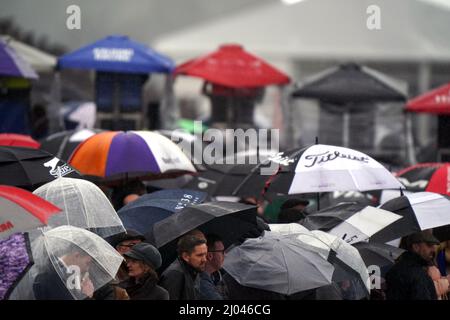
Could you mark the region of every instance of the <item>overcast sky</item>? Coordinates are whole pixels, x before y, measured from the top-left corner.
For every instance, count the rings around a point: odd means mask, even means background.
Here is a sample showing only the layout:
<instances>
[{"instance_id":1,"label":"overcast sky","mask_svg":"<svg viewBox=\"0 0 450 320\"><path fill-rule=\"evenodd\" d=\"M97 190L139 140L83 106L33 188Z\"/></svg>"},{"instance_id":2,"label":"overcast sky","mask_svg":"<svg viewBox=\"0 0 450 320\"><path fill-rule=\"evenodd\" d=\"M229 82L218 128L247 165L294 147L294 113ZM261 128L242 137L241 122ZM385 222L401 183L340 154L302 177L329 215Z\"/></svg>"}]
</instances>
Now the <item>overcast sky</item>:
<instances>
[{"instance_id":1,"label":"overcast sky","mask_svg":"<svg viewBox=\"0 0 450 320\"><path fill-rule=\"evenodd\" d=\"M19 26L25 31L33 31L36 37L48 36L49 42L61 44L70 49L75 49L82 45L96 40L110 34L126 34L136 40L150 44L158 36L203 21L238 11L246 7L277 0L229 0L223 1L213 0L97 0L2 0L0 17L12 17ZM81 30L67 30L66 21L69 16L66 12L66 8L73 3L81 8Z\"/></svg>"}]
</instances>

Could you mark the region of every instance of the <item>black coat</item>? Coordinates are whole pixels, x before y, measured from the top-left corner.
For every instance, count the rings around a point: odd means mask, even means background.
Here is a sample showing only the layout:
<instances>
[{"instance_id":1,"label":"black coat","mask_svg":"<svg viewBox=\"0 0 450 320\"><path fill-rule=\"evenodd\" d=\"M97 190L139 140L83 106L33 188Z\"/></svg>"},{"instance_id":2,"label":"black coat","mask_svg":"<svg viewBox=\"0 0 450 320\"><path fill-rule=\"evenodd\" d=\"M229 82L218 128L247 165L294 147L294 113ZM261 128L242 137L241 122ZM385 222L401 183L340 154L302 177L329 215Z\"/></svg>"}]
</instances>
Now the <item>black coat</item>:
<instances>
[{"instance_id":1,"label":"black coat","mask_svg":"<svg viewBox=\"0 0 450 320\"><path fill-rule=\"evenodd\" d=\"M430 264L417 254L412 252L406 251L399 258L398 262L386 273L386 300L437 300L436 290L433 282L427 273L427 268Z\"/></svg>"},{"instance_id":2,"label":"black coat","mask_svg":"<svg viewBox=\"0 0 450 320\"><path fill-rule=\"evenodd\" d=\"M178 258L165 270L161 276L159 284L169 292L170 300L198 300L200 297L199 291L200 279L199 274L196 270L180 259Z\"/></svg>"},{"instance_id":3,"label":"black coat","mask_svg":"<svg viewBox=\"0 0 450 320\"><path fill-rule=\"evenodd\" d=\"M157 285L157 279L149 275L148 275L139 280L139 281L132 277L125 281L120 284L120 287L124 288L127 292L131 300L169 300L169 295L168 291L161 287Z\"/></svg>"}]
</instances>

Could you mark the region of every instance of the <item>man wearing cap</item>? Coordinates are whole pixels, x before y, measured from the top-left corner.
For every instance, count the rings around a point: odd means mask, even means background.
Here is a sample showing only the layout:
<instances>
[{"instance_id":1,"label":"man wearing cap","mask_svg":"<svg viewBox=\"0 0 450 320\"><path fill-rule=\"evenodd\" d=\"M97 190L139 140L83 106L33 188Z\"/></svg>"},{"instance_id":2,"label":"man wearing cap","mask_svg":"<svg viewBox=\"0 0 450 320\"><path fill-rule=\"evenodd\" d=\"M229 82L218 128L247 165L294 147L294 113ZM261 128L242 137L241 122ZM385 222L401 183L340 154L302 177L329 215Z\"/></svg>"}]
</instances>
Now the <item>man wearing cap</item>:
<instances>
[{"instance_id":1,"label":"man wearing cap","mask_svg":"<svg viewBox=\"0 0 450 320\"><path fill-rule=\"evenodd\" d=\"M121 234L113 239L110 244L123 256L126 253L130 251L132 247L136 245L145 241L145 237L138 232L127 228L126 233ZM128 275L128 270L126 264L127 263L123 263L119 269L118 274L117 272L117 277L121 282L127 280L129 276Z\"/></svg>"},{"instance_id":2,"label":"man wearing cap","mask_svg":"<svg viewBox=\"0 0 450 320\"><path fill-rule=\"evenodd\" d=\"M129 279L121 283L121 287L126 290L131 300L169 300L169 293L163 288L157 285L158 277L155 270L161 266L162 260L160 253L153 245L146 243L140 243L133 246L129 251L124 254L129 272L128 273L130 277Z\"/></svg>"},{"instance_id":3,"label":"man wearing cap","mask_svg":"<svg viewBox=\"0 0 450 320\"><path fill-rule=\"evenodd\" d=\"M435 255L436 247L440 242L428 231L424 231L410 235L406 239L407 250L399 258L395 265L386 273L386 296L387 300L437 300L437 296L435 286L432 279L427 273L428 267L432 265Z\"/></svg>"}]
</instances>

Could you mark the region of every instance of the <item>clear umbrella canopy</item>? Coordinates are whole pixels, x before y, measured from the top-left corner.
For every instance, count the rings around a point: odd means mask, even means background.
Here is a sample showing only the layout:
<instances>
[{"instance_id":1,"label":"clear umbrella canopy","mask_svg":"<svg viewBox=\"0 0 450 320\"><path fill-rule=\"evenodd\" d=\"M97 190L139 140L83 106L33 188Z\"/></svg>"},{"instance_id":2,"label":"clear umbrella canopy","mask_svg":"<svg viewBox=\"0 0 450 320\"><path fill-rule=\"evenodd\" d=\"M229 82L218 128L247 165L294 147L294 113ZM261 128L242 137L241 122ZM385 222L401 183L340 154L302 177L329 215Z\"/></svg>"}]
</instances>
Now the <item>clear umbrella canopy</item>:
<instances>
[{"instance_id":1,"label":"clear umbrella canopy","mask_svg":"<svg viewBox=\"0 0 450 320\"><path fill-rule=\"evenodd\" d=\"M111 246L99 236L89 231L71 226L61 226L45 232L32 243L32 250L35 263L26 276L21 282L16 292L12 294L13 299L62 300L79 300L91 297L95 291L114 279L123 260L122 256Z\"/></svg>"},{"instance_id":2,"label":"clear umbrella canopy","mask_svg":"<svg viewBox=\"0 0 450 320\"><path fill-rule=\"evenodd\" d=\"M54 204L63 210L60 214L49 219L47 229L64 225L68 225L90 230L95 233L104 238L120 233L125 232L122 222L108 199L102 191L94 184L85 180L61 177L40 187L33 192L35 194Z\"/></svg>"}]
</instances>

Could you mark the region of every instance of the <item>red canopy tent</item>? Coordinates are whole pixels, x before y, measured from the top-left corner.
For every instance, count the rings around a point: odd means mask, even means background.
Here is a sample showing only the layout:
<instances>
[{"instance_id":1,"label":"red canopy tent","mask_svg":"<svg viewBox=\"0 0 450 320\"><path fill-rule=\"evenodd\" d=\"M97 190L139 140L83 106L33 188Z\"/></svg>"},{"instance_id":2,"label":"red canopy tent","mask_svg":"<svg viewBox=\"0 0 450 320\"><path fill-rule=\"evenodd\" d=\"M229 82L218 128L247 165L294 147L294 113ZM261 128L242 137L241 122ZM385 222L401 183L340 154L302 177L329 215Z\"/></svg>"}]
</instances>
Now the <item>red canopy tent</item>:
<instances>
[{"instance_id":1,"label":"red canopy tent","mask_svg":"<svg viewBox=\"0 0 450 320\"><path fill-rule=\"evenodd\" d=\"M243 46L236 44L226 44L219 47L216 51L190 60L178 66L173 73L176 75L185 75L202 78L206 81L201 92L211 99L212 111L211 118L212 122L226 122L228 126L247 124L253 125L253 113L255 101L259 100L263 96L264 88L269 85L282 85L289 84L291 80L288 76L271 65L262 59L244 50Z\"/></svg>"},{"instance_id":2,"label":"red canopy tent","mask_svg":"<svg viewBox=\"0 0 450 320\"><path fill-rule=\"evenodd\" d=\"M415 112L429 113L443 115L450 115L450 83L447 84L430 91L411 100L407 103L406 107L406 111Z\"/></svg>"},{"instance_id":3,"label":"red canopy tent","mask_svg":"<svg viewBox=\"0 0 450 320\"><path fill-rule=\"evenodd\" d=\"M202 78L212 83L232 88L242 88L263 87L268 85L283 84L289 84L290 78L286 75L260 58L253 55L244 50L242 46L234 44L227 44L219 47L219 49L211 53L188 61L178 66L175 70L175 74L180 75L187 75Z\"/></svg>"},{"instance_id":4,"label":"red canopy tent","mask_svg":"<svg viewBox=\"0 0 450 320\"><path fill-rule=\"evenodd\" d=\"M450 138L449 134L450 116L450 83L448 83L421 95L409 101L406 106L405 110L411 112L426 113L438 115L438 161L449 161L450 157Z\"/></svg>"}]
</instances>

